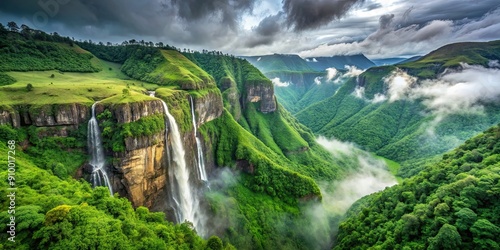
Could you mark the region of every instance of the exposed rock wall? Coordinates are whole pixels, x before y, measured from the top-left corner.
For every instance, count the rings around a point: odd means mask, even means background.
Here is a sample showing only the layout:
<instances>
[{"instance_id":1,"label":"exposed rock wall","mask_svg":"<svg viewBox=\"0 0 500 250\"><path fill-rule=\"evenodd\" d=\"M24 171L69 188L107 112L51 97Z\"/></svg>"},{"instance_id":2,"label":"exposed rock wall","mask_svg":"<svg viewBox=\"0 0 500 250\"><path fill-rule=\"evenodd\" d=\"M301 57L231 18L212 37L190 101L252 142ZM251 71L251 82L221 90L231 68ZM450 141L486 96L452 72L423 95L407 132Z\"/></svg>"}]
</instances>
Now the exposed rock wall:
<instances>
[{"instance_id":1,"label":"exposed rock wall","mask_svg":"<svg viewBox=\"0 0 500 250\"><path fill-rule=\"evenodd\" d=\"M272 85L266 84L250 84L246 86L246 102L260 102L259 112L260 111L264 113L274 112L276 109L276 102L274 94L274 86Z\"/></svg>"},{"instance_id":2,"label":"exposed rock wall","mask_svg":"<svg viewBox=\"0 0 500 250\"><path fill-rule=\"evenodd\" d=\"M223 104L222 97L219 91L211 91L202 97L194 99L195 109L197 121L197 124L200 125L213 120L221 116L223 112Z\"/></svg>"},{"instance_id":3,"label":"exposed rock wall","mask_svg":"<svg viewBox=\"0 0 500 250\"><path fill-rule=\"evenodd\" d=\"M90 117L90 107L84 104L76 103L72 103L68 104L52 104L40 106L20 105L16 105L9 109L4 107L0 107L0 124L8 124L17 128L26 125L33 125L39 127L68 126L78 126L79 124L87 122Z\"/></svg>"}]
</instances>

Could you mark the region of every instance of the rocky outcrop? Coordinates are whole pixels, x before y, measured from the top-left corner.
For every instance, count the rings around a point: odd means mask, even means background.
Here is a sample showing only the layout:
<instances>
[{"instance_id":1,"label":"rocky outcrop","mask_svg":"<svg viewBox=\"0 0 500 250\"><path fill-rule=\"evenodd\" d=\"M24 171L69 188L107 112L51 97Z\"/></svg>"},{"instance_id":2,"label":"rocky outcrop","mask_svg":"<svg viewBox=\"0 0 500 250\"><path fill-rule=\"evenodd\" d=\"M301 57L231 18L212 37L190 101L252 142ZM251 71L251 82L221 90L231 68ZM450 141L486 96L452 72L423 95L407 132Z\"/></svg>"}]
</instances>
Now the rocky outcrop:
<instances>
[{"instance_id":1,"label":"rocky outcrop","mask_svg":"<svg viewBox=\"0 0 500 250\"><path fill-rule=\"evenodd\" d=\"M20 117L18 112L14 111L10 111L6 109L2 109L4 110L0 110L0 125L10 125L17 128L18 127L20 127Z\"/></svg>"},{"instance_id":2,"label":"rocky outcrop","mask_svg":"<svg viewBox=\"0 0 500 250\"><path fill-rule=\"evenodd\" d=\"M264 113L274 112L276 109L276 102L274 94L274 89L272 85L266 84L252 84L246 86L246 102L251 102L253 103L260 102L259 112L260 111Z\"/></svg>"},{"instance_id":3,"label":"rocky outcrop","mask_svg":"<svg viewBox=\"0 0 500 250\"><path fill-rule=\"evenodd\" d=\"M90 108L84 104L74 103L70 103L68 104L51 104L39 106L32 106L28 105L20 106L13 106L10 110L6 108L0 108L0 124L8 124L16 128L25 125L33 125L39 127L70 126L77 127L79 124L87 122L90 117Z\"/></svg>"}]
</instances>

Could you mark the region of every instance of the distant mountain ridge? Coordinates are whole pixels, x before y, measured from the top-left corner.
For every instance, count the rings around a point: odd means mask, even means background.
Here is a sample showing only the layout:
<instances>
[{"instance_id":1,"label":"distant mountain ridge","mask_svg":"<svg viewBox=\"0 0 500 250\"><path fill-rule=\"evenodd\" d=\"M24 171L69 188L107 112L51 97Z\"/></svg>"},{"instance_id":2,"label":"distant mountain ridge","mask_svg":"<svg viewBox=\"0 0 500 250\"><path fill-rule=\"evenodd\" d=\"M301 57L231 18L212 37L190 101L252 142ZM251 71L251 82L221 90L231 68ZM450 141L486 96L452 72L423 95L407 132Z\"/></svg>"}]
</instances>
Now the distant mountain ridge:
<instances>
[{"instance_id":1,"label":"distant mountain ridge","mask_svg":"<svg viewBox=\"0 0 500 250\"><path fill-rule=\"evenodd\" d=\"M318 71L323 71L329 68L344 69L346 65L354 66L360 69L368 69L377 65L361 53L357 55L348 55L325 57L317 57L305 58L308 62L309 66Z\"/></svg>"},{"instance_id":2,"label":"distant mountain ridge","mask_svg":"<svg viewBox=\"0 0 500 250\"><path fill-rule=\"evenodd\" d=\"M310 72L317 71L308 64L306 60L297 55L293 54L271 54L273 55L251 56L240 57L248 61L264 73L278 71L291 71Z\"/></svg>"}]
</instances>

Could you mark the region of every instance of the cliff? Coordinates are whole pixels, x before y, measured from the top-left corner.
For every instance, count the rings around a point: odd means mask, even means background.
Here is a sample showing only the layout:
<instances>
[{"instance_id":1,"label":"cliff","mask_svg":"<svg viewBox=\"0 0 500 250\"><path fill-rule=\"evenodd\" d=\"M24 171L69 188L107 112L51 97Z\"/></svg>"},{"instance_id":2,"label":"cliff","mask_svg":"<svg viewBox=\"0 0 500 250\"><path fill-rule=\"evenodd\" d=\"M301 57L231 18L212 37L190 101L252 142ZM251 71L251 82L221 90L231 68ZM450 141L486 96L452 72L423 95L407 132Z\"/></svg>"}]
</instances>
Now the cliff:
<instances>
[{"instance_id":1,"label":"cliff","mask_svg":"<svg viewBox=\"0 0 500 250\"><path fill-rule=\"evenodd\" d=\"M169 205L167 204L168 170L171 166L166 153L169 148L165 143L165 128L148 135L131 134L123 138L124 148L120 151L109 150L108 154L113 157L113 165L109 168L112 183L115 190L123 196L128 197L134 206L144 206L156 211L169 211ZM186 154L185 158L189 166L194 166L191 170L192 180L197 180L195 165L196 153L196 143L192 128L191 110L188 93L184 91L159 91L157 95L166 102L170 112L175 118L179 126ZM122 133L127 130L126 126L132 127L149 117L160 117L165 125L164 110L161 100L156 100L119 104L106 102L97 105L95 113L99 114L108 109L112 116L108 118L112 123L116 123L117 133ZM207 90L202 94L198 92L193 101L195 109L196 122L198 126L202 124L213 120L221 116L223 109L220 92ZM213 164L207 164L207 173L213 168ZM103 125L107 120L99 120ZM213 154L205 151L206 155Z\"/></svg>"},{"instance_id":2,"label":"cliff","mask_svg":"<svg viewBox=\"0 0 500 250\"><path fill-rule=\"evenodd\" d=\"M0 108L0 124L8 124L16 128L27 125L33 125L39 127L64 126L77 125L88 120L90 116L90 111L87 105L79 103L72 103L68 104L64 104L34 105L15 105L11 107L5 106Z\"/></svg>"},{"instance_id":3,"label":"cliff","mask_svg":"<svg viewBox=\"0 0 500 250\"><path fill-rule=\"evenodd\" d=\"M274 94L274 88L272 85L264 84L254 84L250 85L246 85L246 93L245 104L249 102L252 103L256 103L256 102L260 103L258 110L264 113L274 112L276 109L276 102Z\"/></svg>"}]
</instances>

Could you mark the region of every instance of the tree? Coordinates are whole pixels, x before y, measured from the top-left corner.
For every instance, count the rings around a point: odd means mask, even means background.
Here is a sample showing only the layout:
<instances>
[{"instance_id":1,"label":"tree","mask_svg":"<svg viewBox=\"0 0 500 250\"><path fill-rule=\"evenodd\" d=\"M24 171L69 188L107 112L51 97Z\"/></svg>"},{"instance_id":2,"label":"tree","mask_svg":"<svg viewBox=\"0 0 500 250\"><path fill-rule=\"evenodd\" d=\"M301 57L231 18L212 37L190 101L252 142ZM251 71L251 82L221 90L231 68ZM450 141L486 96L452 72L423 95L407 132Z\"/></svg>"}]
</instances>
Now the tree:
<instances>
[{"instance_id":1,"label":"tree","mask_svg":"<svg viewBox=\"0 0 500 250\"><path fill-rule=\"evenodd\" d=\"M468 208L463 208L454 214L458 217L456 221L456 225L459 230L463 231L467 230L476 222L477 218L477 217L476 213L472 210Z\"/></svg>"},{"instance_id":2,"label":"tree","mask_svg":"<svg viewBox=\"0 0 500 250\"><path fill-rule=\"evenodd\" d=\"M462 240L460 235L457 230L457 228L449 224L444 224L440 229L438 233L435 237L429 239L430 243L428 250L429 249L450 249L448 250L460 249L461 243L462 245Z\"/></svg>"},{"instance_id":3,"label":"tree","mask_svg":"<svg viewBox=\"0 0 500 250\"><path fill-rule=\"evenodd\" d=\"M30 83L29 82L26 86L27 91L32 91L33 87L34 86Z\"/></svg>"},{"instance_id":4,"label":"tree","mask_svg":"<svg viewBox=\"0 0 500 250\"><path fill-rule=\"evenodd\" d=\"M10 31L17 32L18 32L19 28L17 24L15 22L11 21L12 22L8 22L7 26L9 27Z\"/></svg>"},{"instance_id":5,"label":"tree","mask_svg":"<svg viewBox=\"0 0 500 250\"><path fill-rule=\"evenodd\" d=\"M130 92L128 88L126 88L122 90L122 96L125 97L130 96Z\"/></svg>"},{"instance_id":6,"label":"tree","mask_svg":"<svg viewBox=\"0 0 500 250\"><path fill-rule=\"evenodd\" d=\"M3 33L7 31L7 30L3 24L1 22L0 25L0 33Z\"/></svg>"},{"instance_id":7,"label":"tree","mask_svg":"<svg viewBox=\"0 0 500 250\"><path fill-rule=\"evenodd\" d=\"M223 245L222 241L219 237L215 236L211 236L208 240L206 249L209 250L221 250L223 249Z\"/></svg>"}]
</instances>

